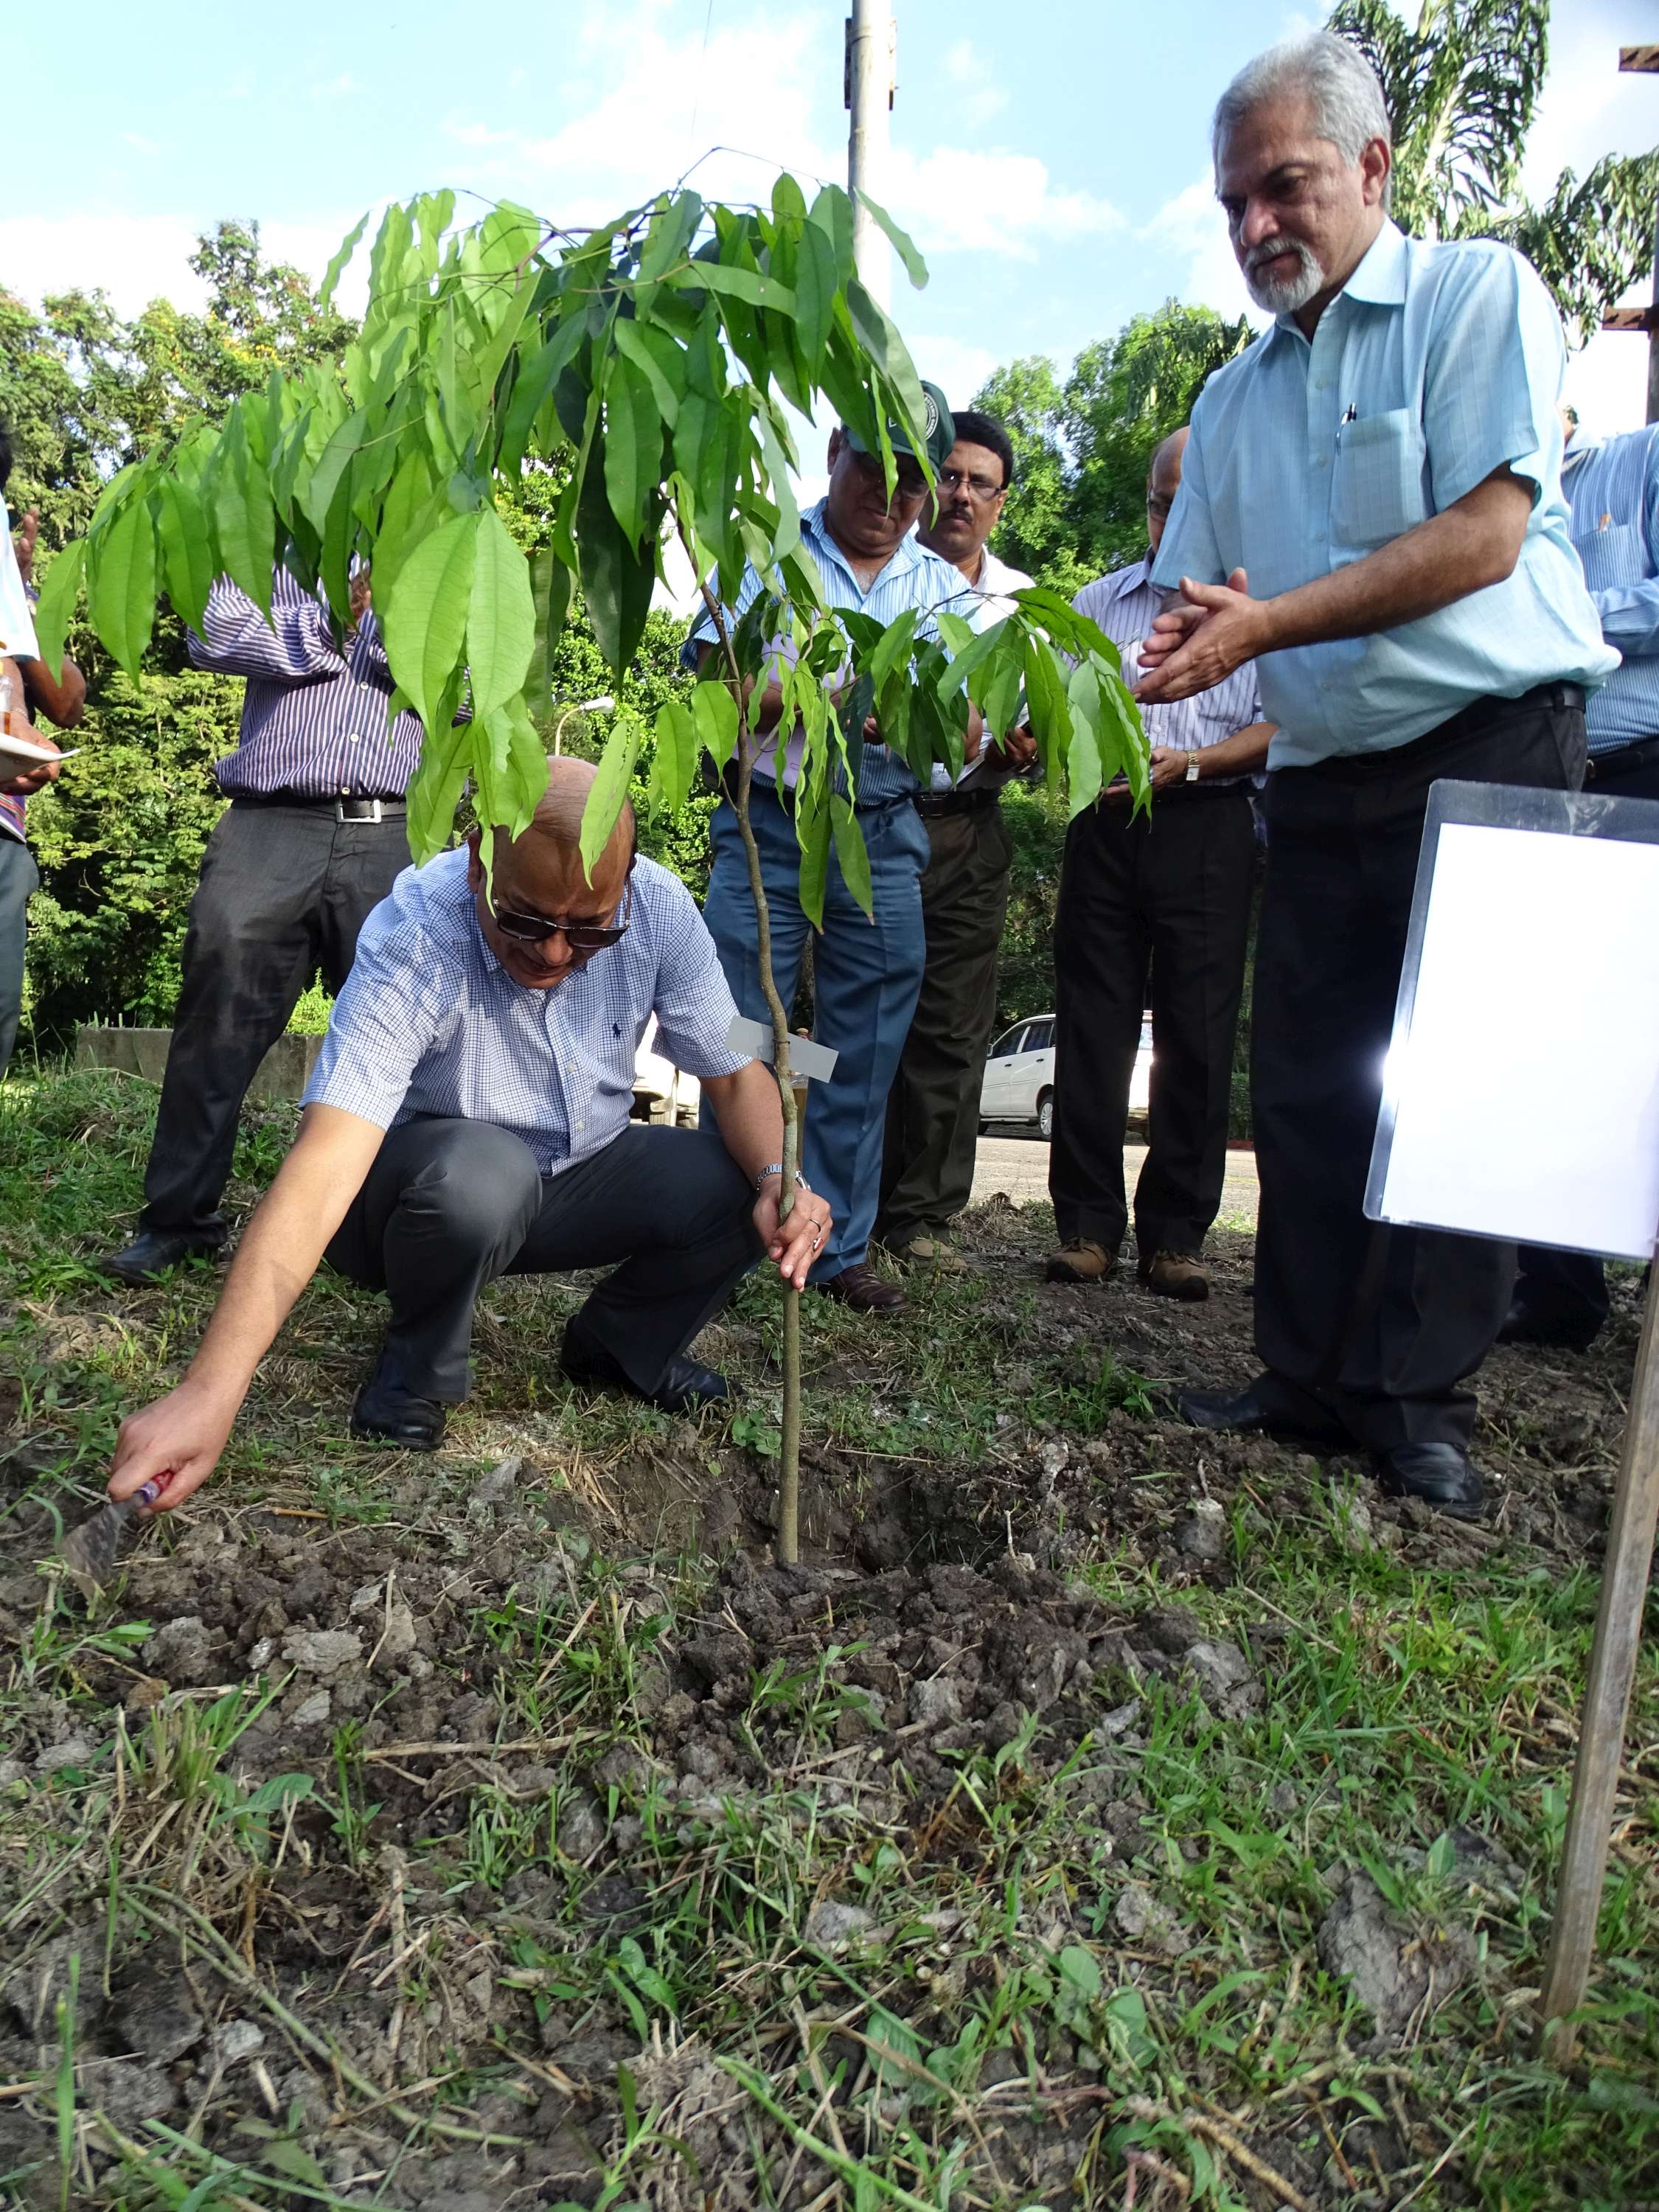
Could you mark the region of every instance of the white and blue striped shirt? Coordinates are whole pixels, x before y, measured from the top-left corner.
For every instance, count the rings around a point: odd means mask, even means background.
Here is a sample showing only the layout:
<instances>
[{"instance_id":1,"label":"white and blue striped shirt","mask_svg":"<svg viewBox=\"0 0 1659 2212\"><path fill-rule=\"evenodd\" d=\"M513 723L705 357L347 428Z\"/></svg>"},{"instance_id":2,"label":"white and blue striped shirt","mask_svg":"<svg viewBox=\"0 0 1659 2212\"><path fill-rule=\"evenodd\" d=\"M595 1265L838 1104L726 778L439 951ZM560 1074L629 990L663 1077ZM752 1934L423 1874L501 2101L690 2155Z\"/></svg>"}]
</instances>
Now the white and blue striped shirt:
<instances>
[{"instance_id":1,"label":"white and blue striped shirt","mask_svg":"<svg viewBox=\"0 0 1659 2212\"><path fill-rule=\"evenodd\" d=\"M1394 629L1267 653L1256 665L1265 718L1278 725L1268 757L1271 769L1390 749L1427 733L1480 696L1513 698L1543 683L1600 685L1618 663L1603 640L1573 551L1560 479L1562 432L1556 410L1565 353L1559 315L1540 277L1516 252L1488 240L1424 245L1387 222L1308 340L1290 314L1210 379L1194 408L1181 485L1152 575L1160 589L1175 589L1182 575L1218 585L1241 565L1258 600L1288 592L1357 561L1447 508L1505 466L1537 488L1514 573L1428 616Z\"/></svg>"},{"instance_id":2,"label":"white and blue striped shirt","mask_svg":"<svg viewBox=\"0 0 1659 2212\"><path fill-rule=\"evenodd\" d=\"M337 1107L386 1129L431 1115L489 1122L521 1138L547 1176L605 1148L623 1131L631 1115L637 1045L653 1012L660 1023L660 1052L700 1079L732 1074L748 1062L725 1042L736 1009L708 933L690 893L670 872L646 858L635 860L628 933L558 986L538 992L514 982L485 944L467 880L469 854L465 847L403 872L366 922L304 1100Z\"/></svg>"},{"instance_id":3,"label":"white and blue striped shirt","mask_svg":"<svg viewBox=\"0 0 1659 2212\"><path fill-rule=\"evenodd\" d=\"M337 647L328 606L280 566L275 571L270 621L228 577L216 580L208 599L202 637L189 633L189 653L198 668L247 678L237 749L215 764L217 781L227 797L289 793L302 800L359 796L401 798L419 760L423 730L417 714L404 709L388 732L387 714L394 683L374 614L366 611L355 635Z\"/></svg>"},{"instance_id":4,"label":"white and blue striped shirt","mask_svg":"<svg viewBox=\"0 0 1659 2212\"><path fill-rule=\"evenodd\" d=\"M970 619L977 597L954 565L921 544L913 531L908 534L868 588L863 586L827 529L827 497L801 513L802 545L819 572L826 603L832 608L854 608L887 626L911 607L927 615L947 605ZM860 805L879 805L911 795L919 787L907 763L883 744L867 744L864 749L855 797ZM695 667L699 647L715 639L714 623L706 611L693 626L683 658ZM731 620L739 621L763 586L752 564L745 571ZM756 761L756 775L770 777L774 754L770 742ZM918 623L918 635L930 635L928 624ZM785 781L793 781L787 767Z\"/></svg>"},{"instance_id":5,"label":"white and blue striped shirt","mask_svg":"<svg viewBox=\"0 0 1659 2212\"><path fill-rule=\"evenodd\" d=\"M1249 661L1211 689L1183 700L1142 705L1140 711L1150 745L1188 751L1202 750L1263 720L1255 663ZM1072 602L1075 610L1096 623L1121 652L1123 679L1133 686L1141 677L1138 651L1161 610L1164 596L1151 581L1151 556L1083 586ZM1240 777L1208 779L1211 788L1241 781Z\"/></svg>"},{"instance_id":6,"label":"white and blue striped shirt","mask_svg":"<svg viewBox=\"0 0 1659 2212\"><path fill-rule=\"evenodd\" d=\"M1605 640L1622 655L1622 665L1587 703L1586 725L1589 753L1605 753L1637 741L1659 738L1659 424L1597 442L1575 434L1566 451L1563 481L1571 511L1572 536Z\"/></svg>"}]
</instances>

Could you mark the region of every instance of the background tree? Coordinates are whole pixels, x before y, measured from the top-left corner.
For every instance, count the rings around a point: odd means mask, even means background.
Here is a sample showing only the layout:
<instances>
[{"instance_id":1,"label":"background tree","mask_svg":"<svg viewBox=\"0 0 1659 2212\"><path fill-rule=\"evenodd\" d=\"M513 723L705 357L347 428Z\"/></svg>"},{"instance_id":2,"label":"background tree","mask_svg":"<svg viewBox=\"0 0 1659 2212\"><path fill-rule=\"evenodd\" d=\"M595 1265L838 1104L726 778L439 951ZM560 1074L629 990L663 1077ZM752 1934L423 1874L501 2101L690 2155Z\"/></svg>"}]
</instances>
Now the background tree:
<instances>
[{"instance_id":1,"label":"background tree","mask_svg":"<svg viewBox=\"0 0 1659 2212\"><path fill-rule=\"evenodd\" d=\"M1543 205L1531 204L1519 189L1520 169L1547 71L1550 0L1423 0L1414 27L1385 0L1340 0L1328 27L1358 45L1378 70L1395 140L1393 214L1408 234L1428 239L1491 237L1510 244L1525 254L1549 285L1574 341L1582 344L1600 327L1601 316L1651 264L1656 197L1659 197L1659 149L1638 156L1607 155L1582 181L1566 170Z\"/></svg>"}]
</instances>

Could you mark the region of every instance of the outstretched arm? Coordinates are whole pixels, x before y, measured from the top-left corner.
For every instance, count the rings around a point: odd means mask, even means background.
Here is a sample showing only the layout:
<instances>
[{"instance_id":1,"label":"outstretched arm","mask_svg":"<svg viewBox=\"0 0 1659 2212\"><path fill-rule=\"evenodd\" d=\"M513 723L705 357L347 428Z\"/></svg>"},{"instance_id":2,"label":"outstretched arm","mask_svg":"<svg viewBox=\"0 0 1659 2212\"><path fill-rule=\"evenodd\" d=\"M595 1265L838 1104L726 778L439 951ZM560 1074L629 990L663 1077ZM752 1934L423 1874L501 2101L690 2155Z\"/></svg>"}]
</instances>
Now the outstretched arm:
<instances>
[{"instance_id":1,"label":"outstretched arm","mask_svg":"<svg viewBox=\"0 0 1659 2212\"><path fill-rule=\"evenodd\" d=\"M781 1158L782 1116L776 1083L769 1067L753 1060L731 1075L702 1079L702 1088L709 1099L726 1150L752 1182ZM784 1280L804 1289L808 1273L831 1224L828 1202L814 1192L801 1189L787 1221L781 1225L777 1213L782 1178L775 1173L760 1182L753 1217L769 1259L775 1262Z\"/></svg>"},{"instance_id":2,"label":"outstretched arm","mask_svg":"<svg viewBox=\"0 0 1659 2212\"><path fill-rule=\"evenodd\" d=\"M187 1498L213 1473L254 1372L319 1263L378 1153L385 1133L379 1126L338 1108L314 1103L306 1108L296 1142L250 1222L199 1349L182 1381L171 1392L121 1424L108 1488L115 1499L128 1498L152 1476L169 1468L174 1475L156 1510L170 1510Z\"/></svg>"}]
</instances>

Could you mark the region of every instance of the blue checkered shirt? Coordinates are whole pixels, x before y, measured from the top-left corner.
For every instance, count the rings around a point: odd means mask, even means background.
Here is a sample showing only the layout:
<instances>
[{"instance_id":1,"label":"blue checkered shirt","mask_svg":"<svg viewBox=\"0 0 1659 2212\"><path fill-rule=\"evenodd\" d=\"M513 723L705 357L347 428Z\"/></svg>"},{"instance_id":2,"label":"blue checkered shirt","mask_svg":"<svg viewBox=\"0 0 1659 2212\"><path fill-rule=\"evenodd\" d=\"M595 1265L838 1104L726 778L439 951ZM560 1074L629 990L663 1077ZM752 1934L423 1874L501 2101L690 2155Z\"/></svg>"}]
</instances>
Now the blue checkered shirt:
<instances>
[{"instance_id":1,"label":"blue checkered shirt","mask_svg":"<svg viewBox=\"0 0 1659 2212\"><path fill-rule=\"evenodd\" d=\"M1585 714L1589 753L1610 752L1633 742L1659 737L1659 424L1597 442L1576 434L1566 450L1563 482L1571 510L1572 535L1606 641L1623 656L1622 665L1589 700Z\"/></svg>"},{"instance_id":2,"label":"blue checkered shirt","mask_svg":"<svg viewBox=\"0 0 1659 2212\"><path fill-rule=\"evenodd\" d=\"M548 1176L605 1148L630 1120L637 1046L653 1011L660 1022L659 1050L701 1079L732 1074L748 1061L725 1043L736 1009L709 935L690 893L668 870L642 857L635 863L629 926L624 937L557 987L538 992L514 982L485 944L467 880L469 854L464 848L404 871L362 927L353 965L303 1098L341 1109L387 1130L421 1115L488 1121L520 1137Z\"/></svg>"},{"instance_id":3,"label":"blue checkered shirt","mask_svg":"<svg viewBox=\"0 0 1659 2212\"><path fill-rule=\"evenodd\" d=\"M886 626L911 607L928 614L945 606L971 620L976 597L955 566L921 544L914 532L908 534L868 589L862 586L827 529L827 498L801 514L802 545L817 568L828 606L860 611ZM883 744L866 744L855 799L860 805L878 805L908 796L919 787L908 763ZM695 667L700 647L717 636L713 620L706 611L694 624L682 658ZM760 577L751 564L745 572L731 619L735 624L762 590ZM756 775L771 777L774 755L770 741L756 762ZM920 623L919 635L931 635L928 624Z\"/></svg>"},{"instance_id":4,"label":"blue checkered shirt","mask_svg":"<svg viewBox=\"0 0 1659 2212\"><path fill-rule=\"evenodd\" d=\"M1480 696L1513 698L1543 683L1599 685L1614 667L1574 555L1560 480L1562 434L1556 410L1565 353L1559 316L1540 278L1516 252L1490 241L1420 244L1387 222L1308 340L1290 315L1210 379L1194 408L1180 488L1152 575L1158 587L1173 590L1183 574L1216 585L1242 565L1255 599L1274 598L1360 559L1448 507L1505 466L1536 487L1519 558L1510 576L1418 620L1386 630L1272 653L1256 663L1264 717L1278 726L1268 756L1272 769L1393 748L1428 732Z\"/></svg>"}]
</instances>

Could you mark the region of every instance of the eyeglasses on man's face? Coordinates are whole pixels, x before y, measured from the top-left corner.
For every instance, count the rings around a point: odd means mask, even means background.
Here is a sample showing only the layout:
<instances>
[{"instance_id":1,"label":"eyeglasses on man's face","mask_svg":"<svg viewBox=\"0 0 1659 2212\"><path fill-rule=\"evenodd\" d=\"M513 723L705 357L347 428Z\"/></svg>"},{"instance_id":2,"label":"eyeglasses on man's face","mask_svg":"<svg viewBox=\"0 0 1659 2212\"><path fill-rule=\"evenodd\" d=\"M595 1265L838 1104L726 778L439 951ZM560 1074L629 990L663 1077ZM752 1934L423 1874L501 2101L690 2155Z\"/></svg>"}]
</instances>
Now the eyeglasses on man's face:
<instances>
[{"instance_id":1,"label":"eyeglasses on man's face","mask_svg":"<svg viewBox=\"0 0 1659 2212\"><path fill-rule=\"evenodd\" d=\"M948 467L939 471L937 484L941 492L950 493L963 490L981 503L988 502L1001 495L1005 488L1000 482L979 474L971 474Z\"/></svg>"},{"instance_id":2,"label":"eyeglasses on man's face","mask_svg":"<svg viewBox=\"0 0 1659 2212\"><path fill-rule=\"evenodd\" d=\"M616 945L626 933L631 918L633 878L630 871L620 921L611 925L599 925L588 921L552 918L507 909L493 909L492 917L501 934L520 943L539 944L556 934L562 934L573 954L592 953Z\"/></svg>"}]
</instances>

